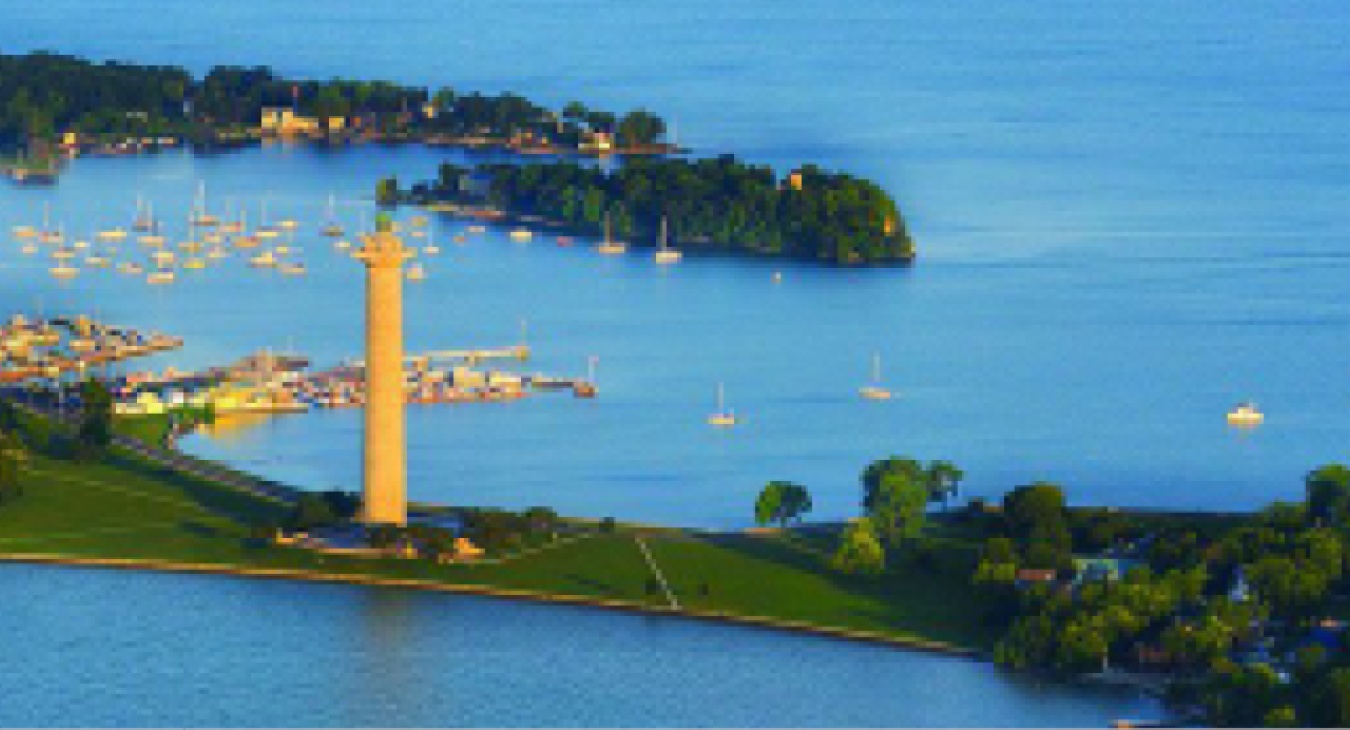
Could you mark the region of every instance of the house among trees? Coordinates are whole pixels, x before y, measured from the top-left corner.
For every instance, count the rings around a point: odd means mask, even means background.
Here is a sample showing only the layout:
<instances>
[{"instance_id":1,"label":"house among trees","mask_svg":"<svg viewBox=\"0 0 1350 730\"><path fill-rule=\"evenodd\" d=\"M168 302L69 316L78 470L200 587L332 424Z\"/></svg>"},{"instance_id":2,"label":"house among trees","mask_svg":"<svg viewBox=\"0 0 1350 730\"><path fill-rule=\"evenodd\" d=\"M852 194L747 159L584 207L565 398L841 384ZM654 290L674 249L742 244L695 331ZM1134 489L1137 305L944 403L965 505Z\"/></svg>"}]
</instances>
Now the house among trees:
<instances>
[{"instance_id":1,"label":"house among trees","mask_svg":"<svg viewBox=\"0 0 1350 730\"><path fill-rule=\"evenodd\" d=\"M311 134L323 131L324 126L319 118L296 115L291 108L283 107L264 107L261 111L260 126L263 131L281 135ZM337 131L342 129L346 121L341 117L330 117L327 121L328 131Z\"/></svg>"}]
</instances>

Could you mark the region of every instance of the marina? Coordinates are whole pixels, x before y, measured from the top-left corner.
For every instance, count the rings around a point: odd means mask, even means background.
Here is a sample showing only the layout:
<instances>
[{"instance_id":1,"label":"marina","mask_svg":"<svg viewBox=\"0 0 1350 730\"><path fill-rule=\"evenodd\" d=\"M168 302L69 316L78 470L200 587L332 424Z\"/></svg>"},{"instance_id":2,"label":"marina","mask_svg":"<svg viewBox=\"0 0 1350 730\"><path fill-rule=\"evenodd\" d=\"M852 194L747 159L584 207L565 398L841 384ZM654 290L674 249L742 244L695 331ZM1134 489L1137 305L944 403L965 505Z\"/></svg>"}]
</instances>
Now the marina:
<instances>
[{"instance_id":1,"label":"marina","mask_svg":"<svg viewBox=\"0 0 1350 730\"><path fill-rule=\"evenodd\" d=\"M776 6L771 24L739 7L698 2L670 12L598 13L566 43L551 42L538 17L563 6L462 8L455 22L502 27L506 49L482 43L449 76L434 64L445 55L445 16L429 5L386 16L354 3L297 3L279 17L255 3L227 4L205 20L138 2L90 27L76 7L54 2L0 33L7 50L43 42L105 57L185 64L204 74L213 64L256 58L320 78L381 78L504 88L558 100L594 94L610 109L661 99L695 149L734 150L783 171L804 159L866 175L913 202L911 222L925 255L912 271L847 270L691 254L667 267L633 238L634 256L596 256L594 242L496 215L428 215L426 241L447 241L441 260L421 259L427 279L407 289L409 350L504 341L522 316L537 324L528 371L566 373L595 353L605 359L603 399L537 398L518 408L408 408L409 483L412 498L520 507L548 502L562 513L736 529L752 523L748 506L767 478L809 484L819 521L857 513L856 467L890 453L954 459L969 473L961 496L989 496L1042 479L1064 483L1077 504L1244 510L1299 496L1309 467L1342 458L1350 430L1345 414L1343 176L1327 164L1347 135L1332 68L1343 66L1345 14L1328 5L1315 18L1283 13L1278 33L1232 31L1265 26L1271 7L1142 7L1159 22L1122 25L1120 15L1076 4L986 4L975 12L867 1L841 16L813 6ZM673 724L757 724L768 705L781 725L1103 725L1113 717L1157 717L1157 707L1137 695L1010 676L986 665L705 627L486 601L437 601L380 590L15 566L14 619L4 644L25 659L0 714L12 724L67 724L72 712L94 724L640 724L659 713ZM17 310L79 312L181 335L190 346L148 355L143 370L199 372L270 342L328 364L351 357L359 270L324 232L326 196L343 200L334 219L356 242L374 178L426 179L442 161L473 162L458 150L374 144L333 151L279 141L225 155L84 155L65 164L58 186L14 186L0 203L0 224L32 229L4 245L0 270ZM239 431L187 435L184 449L317 491L358 483L360 409L312 407L304 418L267 418ZM251 223L202 269L159 271L131 235L114 254L91 232L134 225L135 194L150 201L174 251L199 181L218 199L234 198ZM62 281L50 275L59 238L84 239L109 262ZM276 244L300 246L304 277L248 267L246 258ZM706 426L717 382L754 422L728 432ZM1254 398L1266 416L1258 429L1227 427L1236 404ZM183 40L243 27L229 55ZM172 676L162 671L164 652L206 657ZM359 22L370 32L339 45L328 29ZM254 222L296 220L295 242ZM520 225L545 245L512 245L509 230ZM860 385L903 395L882 404L860 395ZM867 372L870 357L885 358L886 380ZM147 286L146 271L176 277L166 286ZM66 693L73 664L87 692ZM761 53L745 57L745 38L762 36ZM445 673L447 655L476 671ZM69 640L67 652L50 652L49 636Z\"/></svg>"}]
</instances>

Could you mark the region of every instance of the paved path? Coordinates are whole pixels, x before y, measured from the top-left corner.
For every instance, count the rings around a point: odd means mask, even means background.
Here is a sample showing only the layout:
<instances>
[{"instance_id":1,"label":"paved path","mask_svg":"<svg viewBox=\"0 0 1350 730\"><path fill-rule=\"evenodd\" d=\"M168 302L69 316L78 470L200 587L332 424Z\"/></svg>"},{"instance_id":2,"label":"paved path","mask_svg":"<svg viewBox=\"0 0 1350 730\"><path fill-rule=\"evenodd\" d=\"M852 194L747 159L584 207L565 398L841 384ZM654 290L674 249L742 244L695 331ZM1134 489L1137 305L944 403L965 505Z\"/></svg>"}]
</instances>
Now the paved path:
<instances>
[{"instance_id":1,"label":"paved path","mask_svg":"<svg viewBox=\"0 0 1350 730\"><path fill-rule=\"evenodd\" d=\"M289 504L296 502L300 493L294 489L265 481L183 454L175 449L151 445L137 439L123 435L113 435L113 442L116 446L157 465L240 490L271 500ZM19 401L10 402L33 415L73 426L75 421L73 416Z\"/></svg>"},{"instance_id":2,"label":"paved path","mask_svg":"<svg viewBox=\"0 0 1350 730\"><path fill-rule=\"evenodd\" d=\"M678 611L681 607L675 595L666 580L664 575L657 565L655 561L642 538L635 535L634 539L644 558L666 596L671 608Z\"/></svg>"}]
</instances>

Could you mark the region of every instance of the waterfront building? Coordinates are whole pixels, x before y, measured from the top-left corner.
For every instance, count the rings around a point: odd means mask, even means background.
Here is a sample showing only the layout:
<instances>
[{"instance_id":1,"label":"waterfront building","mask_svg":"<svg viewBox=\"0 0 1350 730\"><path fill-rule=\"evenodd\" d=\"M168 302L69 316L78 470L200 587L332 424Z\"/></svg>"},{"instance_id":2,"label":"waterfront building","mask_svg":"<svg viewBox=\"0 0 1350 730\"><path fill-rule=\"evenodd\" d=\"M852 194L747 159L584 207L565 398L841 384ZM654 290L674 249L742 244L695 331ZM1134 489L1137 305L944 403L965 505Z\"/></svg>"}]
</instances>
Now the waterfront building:
<instances>
[{"instance_id":1,"label":"waterfront building","mask_svg":"<svg viewBox=\"0 0 1350 730\"><path fill-rule=\"evenodd\" d=\"M362 237L362 246L353 256L366 265L366 347L365 360L366 396L363 464L364 478L363 521L372 524L406 524L406 468L402 323L402 299L403 265L413 254L383 223L375 233Z\"/></svg>"},{"instance_id":2,"label":"waterfront building","mask_svg":"<svg viewBox=\"0 0 1350 730\"><path fill-rule=\"evenodd\" d=\"M306 134L319 131L320 123L317 118L301 116L288 107L264 107L261 111L260 126L263 131L279 134Z\"/></svg>"}]
</instances>

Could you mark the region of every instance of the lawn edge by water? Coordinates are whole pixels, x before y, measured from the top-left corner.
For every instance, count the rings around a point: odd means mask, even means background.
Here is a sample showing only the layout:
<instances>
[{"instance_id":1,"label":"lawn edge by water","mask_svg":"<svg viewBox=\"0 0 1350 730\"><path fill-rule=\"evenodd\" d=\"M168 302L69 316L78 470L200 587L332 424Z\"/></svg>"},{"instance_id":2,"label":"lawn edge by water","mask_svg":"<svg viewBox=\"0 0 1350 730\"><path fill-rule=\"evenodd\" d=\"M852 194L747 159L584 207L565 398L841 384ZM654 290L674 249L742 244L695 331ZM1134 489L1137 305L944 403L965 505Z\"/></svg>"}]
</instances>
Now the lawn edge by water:
<instances>
[{"instance_id":1,"label":"lawn edge by water","mask_svg":"<svg viewBox=\"0 0 1350 730\"><path fill-rule=\"evenodd\" d=\"M98 558L50 553L16 553L0 552L0 562L57 565L159 572L201 574L394 588L520 600L544 603L575 605L649 615L680 617L868 643L987 662L988 656L984 652L939 641L893 635L756 615L656 606L629 601L497 587L481 584L464 584L380 577L373 574L360 575L280 568L263 568L232 564L191 563L156 559Z\"/></svg>"}]
</instances>

